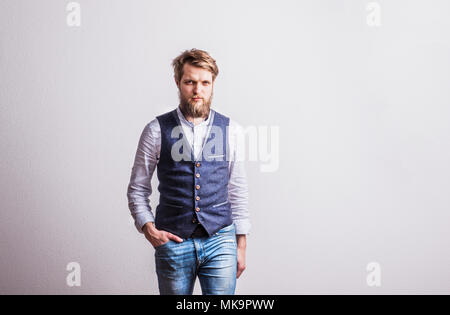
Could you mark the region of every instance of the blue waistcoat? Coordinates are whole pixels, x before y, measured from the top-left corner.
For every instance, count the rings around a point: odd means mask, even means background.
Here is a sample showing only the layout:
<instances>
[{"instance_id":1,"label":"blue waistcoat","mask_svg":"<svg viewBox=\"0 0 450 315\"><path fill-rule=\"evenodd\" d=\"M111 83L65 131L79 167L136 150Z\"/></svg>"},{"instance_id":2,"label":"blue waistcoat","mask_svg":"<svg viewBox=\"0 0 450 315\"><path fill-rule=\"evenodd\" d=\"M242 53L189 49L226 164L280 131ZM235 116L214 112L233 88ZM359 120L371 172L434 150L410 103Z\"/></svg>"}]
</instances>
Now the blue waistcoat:
<instances>
[{"instance_id":1,"label":"blue waistcoat","mask_svg":"<svg viewBox=\"0 0 450 315\"><path fill-rule=\"evenodd\" d=\"M159 204L156 209L155 224L157 229L167 231L186 239L191 236L198 224L202 225L210 237L225 226L232 224L231 211L228 195L229 172L228 165L228 143L227 126L229 126L229 118L211 109L210 113L211 117L208 128L208 134L206 138L200 155L195 159L193 149L184 134L177 113L176 109L157 117L161 130L161 144L160 159L157 165L157 174L159 182L158 189L160 193Z\"/></svg>"}]
</instances>

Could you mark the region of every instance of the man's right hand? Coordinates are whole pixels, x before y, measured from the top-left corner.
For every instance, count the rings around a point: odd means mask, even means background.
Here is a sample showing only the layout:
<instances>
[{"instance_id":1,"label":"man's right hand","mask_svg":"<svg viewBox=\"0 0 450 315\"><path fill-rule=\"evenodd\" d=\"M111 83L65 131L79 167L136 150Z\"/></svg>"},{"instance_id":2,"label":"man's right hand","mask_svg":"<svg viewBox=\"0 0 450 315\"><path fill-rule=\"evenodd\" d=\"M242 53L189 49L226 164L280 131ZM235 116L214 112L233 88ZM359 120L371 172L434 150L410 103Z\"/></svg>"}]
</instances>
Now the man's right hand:
<instances>
[{"instance_id":1,"label":"man's right hand","mask_svg":"<svg viewBox=\"0 0 450 315\"><path fill-rule=\"evenodd\" d=\"M153 222L147 222L143 227L142 229L146 238L152 245L155 248L162 245L166 243L170 240L173 240L180 243L183 242L183 239L169 232L161 230L156 229Z\"/></svg>"}]
</instances>

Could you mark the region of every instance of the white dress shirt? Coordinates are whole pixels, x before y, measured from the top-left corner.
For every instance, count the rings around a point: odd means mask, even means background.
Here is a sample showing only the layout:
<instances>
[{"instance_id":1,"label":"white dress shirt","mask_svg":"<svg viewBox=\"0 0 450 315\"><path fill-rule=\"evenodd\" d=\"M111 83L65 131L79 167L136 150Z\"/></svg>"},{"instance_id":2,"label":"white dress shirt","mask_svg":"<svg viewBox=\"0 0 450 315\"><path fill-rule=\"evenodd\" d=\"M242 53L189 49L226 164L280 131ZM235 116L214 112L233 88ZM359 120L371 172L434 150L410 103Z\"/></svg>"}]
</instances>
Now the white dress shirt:
<instances>
[{"instance_id":1,"label":"white dress shirt","mask_svg":"<svg viewBox=\"0 0 450 315\"><path fill-rule=\"evenodd\" d=\"M143 233L141 228L148 222L154 222L154 217L149 204L149 197L152 193L151 180L156 166L159 161L161 146L161 129L158 121L156 118L149 122L145 127L141 135L136 153L135 159L127 192L129 209L135 221L135 225L139 232ZM243 147L240 142L243 138L243 131L241 126L234 121L230 119L229 126L229 143L230 153L229 170L228 199L231 205L232 217L236 230L236 234L249 234L251 226L249 218L248 203L248 188L243 157ZM188 141L194 149L195 157L199 157L205 140L210 128L209 124L210 120L214 118L215 111L211 109L208 118L202 122L196 125L186 120L179 107L177 107L177 114L181 123L184 133Z\"/></svg>"}]
</instances>

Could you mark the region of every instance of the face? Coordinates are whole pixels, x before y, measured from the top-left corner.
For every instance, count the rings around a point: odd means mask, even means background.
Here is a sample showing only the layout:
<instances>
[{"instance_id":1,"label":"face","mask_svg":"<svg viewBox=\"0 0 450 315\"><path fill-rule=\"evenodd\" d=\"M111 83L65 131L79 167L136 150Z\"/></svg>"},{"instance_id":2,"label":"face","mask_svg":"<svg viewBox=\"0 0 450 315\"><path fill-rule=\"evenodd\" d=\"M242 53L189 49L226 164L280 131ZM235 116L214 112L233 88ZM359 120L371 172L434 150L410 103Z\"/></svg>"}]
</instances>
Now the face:
<instances>
[{"instance_id":1,"label":"face","mask_svg":"<svg viewBox=\"0 0 450 315\"><path fill-rule=\"evenodd\" d=\"M213 86L212 73L209 71L202 68L196 67L186 63L183 68L183 75L180 82L176 82L179 90L180 106L183 113L188 116L194 118L202 117L206 118L208 116L213 94Z\"/></svg>"}]
</instances>

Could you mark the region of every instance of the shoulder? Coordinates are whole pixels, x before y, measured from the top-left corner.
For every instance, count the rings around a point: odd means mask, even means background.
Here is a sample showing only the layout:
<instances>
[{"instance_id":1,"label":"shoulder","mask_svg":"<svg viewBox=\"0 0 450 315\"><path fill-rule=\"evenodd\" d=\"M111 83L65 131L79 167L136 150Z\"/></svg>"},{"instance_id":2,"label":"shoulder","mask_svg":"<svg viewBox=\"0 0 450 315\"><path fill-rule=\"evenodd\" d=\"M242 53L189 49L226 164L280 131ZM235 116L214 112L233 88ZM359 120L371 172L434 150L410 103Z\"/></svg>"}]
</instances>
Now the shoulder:
<instances>
[{"instance_id":1,"label":"shoulder","mask_svg":"<svg viewBox=\"0 0 450 315\"><path fill-rule=\"evenodd\" d=\"M229 123L229 127L230 135L237 136L241 134L243 134L244 130L242 125L235 120L234 119L230 119Z\"/></svg>"},{"instance_id":2,"label":"shoulder","mask_svg":"<svg viewBox=\"0 0 450 315\"><path fill-rule=\"evenodd\" d=\"M243 133L243 129L242 125L235 120L226 115L214 110L214 115L218 117L220 120L224 120L228 121L227 126L228 124L228 128L230 135L234 136Z\"/></svg>"},{"instance_id":3,"label":"shoulder","mask_svg":"<svg viewBox=\"0 0 450 315\"><path fill-rule=\"evenodd\" d=\"M157 116L146 125L146 130L150 133L154 135L160 135L161 133L161 124L163 124L167 121L172 118L175 112L176 115L176 108L175 110L171 110L165 113L161 114Z\"/></svg>"},{"instance_id":4,"label":"shoulder","mask_svg":"<svg viewBox=\"0 0 450 315\"><path fill-rule=\"evenodd\" d=\"M159 138L161 134L161 130L159 122L157 118L155 118L148 123L145 126L142 133L143 136L155 139Z\"/></svg>"},{"instance_id":5,"label":"shoulder","mask_svg":"<svg viewBox=\"0 0 450 315\"><path fill-rule=\"evenodd\" d=\"M214 117L214 123L217 124L222 125L229 126L230 122L230 118L227 116L213 109L210 109L213 111Z\"/></svg>"},{"instance_id":6,"label":"shoulder","mask_svg":"<svg viewBox=\"0 0 450 315\"><path fill-rule=\"evenodd\" d=\"M159 122L157 118L154 118L154 119L147 124L147 125L149 129L152 133L160 133L160 126Z\"/></svg>"},{"instance_id":7,"label":"shoulder","mask_svg":"<svg viewBox=\"0 0 450 315\"><path fill-rule=\"evenodd\" d=\"M242 128L242 125L240 123L233 119L230 119L230 128Z\"/></svg>"}]
</instances>

